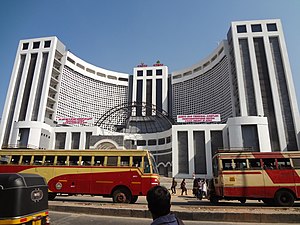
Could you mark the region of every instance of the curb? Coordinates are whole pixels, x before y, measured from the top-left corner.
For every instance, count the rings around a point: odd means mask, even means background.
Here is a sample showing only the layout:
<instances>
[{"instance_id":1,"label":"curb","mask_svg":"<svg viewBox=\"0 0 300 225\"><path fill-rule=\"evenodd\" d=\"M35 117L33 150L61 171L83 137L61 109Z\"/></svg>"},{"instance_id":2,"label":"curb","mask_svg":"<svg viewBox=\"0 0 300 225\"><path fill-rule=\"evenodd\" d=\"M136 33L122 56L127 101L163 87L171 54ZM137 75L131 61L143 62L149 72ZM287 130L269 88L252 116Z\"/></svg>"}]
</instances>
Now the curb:
<instances>
[{"instance_id":1,"label":"curb","mask_svg":"<svg viewBox=\"0 0 300 225\"><path fill-rule=\"evenodd\" d=\"M260 213L253 213L219 212L186 212L173 210L175 211L171 211L176 214L181 220L204 221L241 222L258 223L300 223L300 214L292 214L278 213L274 214ZM150 212L147 210L141 209L113 208L90 207L74 206L49 205L49 210L54 211L73 213L79 213L95 215L115 216L126 217L148 218L152 218Z\"/></svg>"}]
</instances>

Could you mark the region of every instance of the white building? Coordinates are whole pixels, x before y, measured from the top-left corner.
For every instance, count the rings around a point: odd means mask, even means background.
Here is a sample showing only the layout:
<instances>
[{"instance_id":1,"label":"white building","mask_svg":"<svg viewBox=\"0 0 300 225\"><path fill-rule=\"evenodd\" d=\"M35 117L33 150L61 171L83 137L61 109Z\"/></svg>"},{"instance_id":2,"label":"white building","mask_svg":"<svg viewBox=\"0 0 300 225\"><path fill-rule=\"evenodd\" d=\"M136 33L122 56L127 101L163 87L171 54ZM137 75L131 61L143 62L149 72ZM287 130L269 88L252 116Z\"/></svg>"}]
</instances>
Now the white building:
<instances>
[{"instance_id":1,"label":"white building","mask_svg":"<svg viewBox=\"0 0 300 225\"><path fill-rule=\"evenodd\" d=\"M211 54L197 64L169 74L168 67L158 62L150 66L142 64L133 69L133 75L107 70L90 64L74 55L55 37L38 38L20 41L12 73L1 122L0 141L1 148L16 147L51 149L70 149L129 148L147 148L154 154L162 174L171 175L181 177L191 177L194 172L199 176L212 176L211 156L220 148L235 148L242 149L249 148L255 151L280 151L299 150L299 112L284 37L280 20L249 21L232 22L227 37ZM215 122L189 120L185 123L170 123L179 116L190 118L196 115L200 116L211 115L219 115L221 119Z\"/></svg>"}]
</instances>

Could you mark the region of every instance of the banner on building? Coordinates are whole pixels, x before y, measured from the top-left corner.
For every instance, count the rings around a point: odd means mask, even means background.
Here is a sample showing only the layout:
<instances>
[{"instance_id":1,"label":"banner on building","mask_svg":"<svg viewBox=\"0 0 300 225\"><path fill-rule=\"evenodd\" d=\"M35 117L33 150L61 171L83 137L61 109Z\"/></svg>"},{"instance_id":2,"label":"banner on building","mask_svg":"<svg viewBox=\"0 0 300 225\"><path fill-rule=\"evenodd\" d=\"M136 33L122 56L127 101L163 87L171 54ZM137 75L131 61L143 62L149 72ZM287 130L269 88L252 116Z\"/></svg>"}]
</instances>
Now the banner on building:
<instances>
[{"instance_id":1,"label":"banner on building","mask_svg":"<svg viewBox=\"0 0 300 225\"><path fill-rule=\"evenodd\" d=\"M59 123L57 124L66 125L81 125L92 124L94 123L94 119L90 117L84 118L76 118L72 117L70 118L59 118L57 122Z\"/></svg>"},{"instance_id":2,"label":"banner on building","mask_svg":"<svg viewBox=\"0 0 300 225\"><path fill-rule=\"evenodd\" d=\"M180 123L186 123L195 122L193 123L202 122L220 122L221 120L221 115L219 114L195 114L191 115L177 115L177 122Z\"/></svg>"}]
</instances>

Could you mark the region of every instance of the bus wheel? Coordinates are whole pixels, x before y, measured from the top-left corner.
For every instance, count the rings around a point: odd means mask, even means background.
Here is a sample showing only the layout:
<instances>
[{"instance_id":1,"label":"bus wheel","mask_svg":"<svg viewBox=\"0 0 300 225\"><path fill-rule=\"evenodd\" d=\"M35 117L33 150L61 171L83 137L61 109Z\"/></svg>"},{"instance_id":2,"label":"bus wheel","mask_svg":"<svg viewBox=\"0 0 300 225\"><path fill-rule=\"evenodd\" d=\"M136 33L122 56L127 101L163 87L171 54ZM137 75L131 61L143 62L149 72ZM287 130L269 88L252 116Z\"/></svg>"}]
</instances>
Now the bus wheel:
<instances>
[{"instance_id":1,"label":"bus wheel","mask_svg":"<svg viewBox=\"0 0 300 225\"><path fill-rule=\"evenodd\" d=\"M55 199L56 195L56 193L50 192L48 194L48 200L50 200L50 201Z\"/></svg>"},{"instance_id":2,"label":"bus wheel","mask_svg":"<svg viewBox=\"0 0 300 225\"><path fill-rule=\"evenodd\" d=\"M278 191L275 195L275 203L280 206L292 206L294 203L295 198L294 198L293 194L289 191L285 190L282 190Z\"/></svg>"},{"instance_id":3,"label":"bus wheel","mask_svg":"<svg viewBox=\"0 0 300 225\"><path fill-rule=\"evenodd\" d=\"M123 188L119 189L118 189L113 192L113 202L116 203L130 203L131 201L131 195L129 191Z\"/></svg>"},{"instance_id":4,"label":"bus wheel","mask_svg":"<svg viewBox=\"0 0 300 225\"><path fill-rule=\"evenodd\" d=\"M130 203L133 204L138 200L138 196L132 196Z\"/></svg>"}]
</instances>

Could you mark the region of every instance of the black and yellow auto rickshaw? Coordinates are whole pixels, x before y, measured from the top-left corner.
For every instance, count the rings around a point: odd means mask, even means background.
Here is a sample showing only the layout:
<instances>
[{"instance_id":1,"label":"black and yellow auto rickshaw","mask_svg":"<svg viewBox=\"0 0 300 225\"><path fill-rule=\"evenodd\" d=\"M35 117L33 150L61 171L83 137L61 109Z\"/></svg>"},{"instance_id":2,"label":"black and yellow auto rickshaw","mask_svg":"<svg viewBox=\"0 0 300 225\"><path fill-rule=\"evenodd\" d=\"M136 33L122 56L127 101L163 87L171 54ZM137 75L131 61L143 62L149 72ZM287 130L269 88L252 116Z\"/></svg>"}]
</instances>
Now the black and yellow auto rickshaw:
<instances>
[{"instance_id":1,"label":"black and yellow auto rickshaw","mask_svg":"<svg viewBox=\"0 0 300 225\"><path fill-rule=\"evenodd\" d=\"M0 173L0 225L18 224L19 225L46 225L50 224L48 213L48 187L46 182L44 178L38 175L34 174L6 173Z\"/></svg>"}]
</instances>

